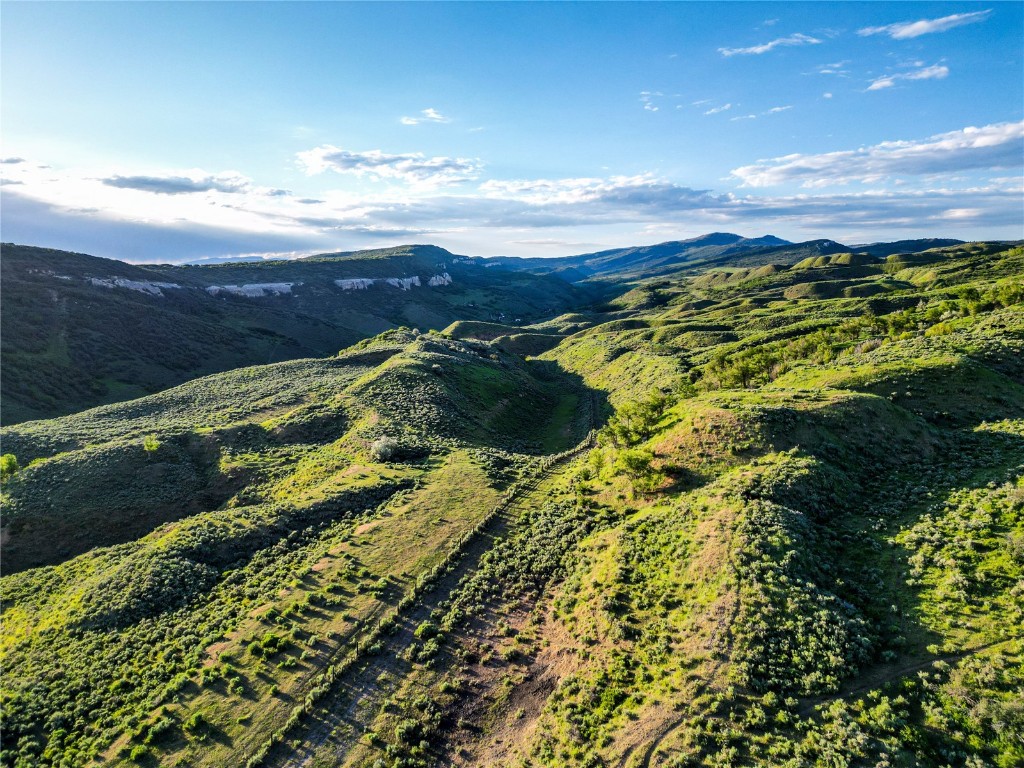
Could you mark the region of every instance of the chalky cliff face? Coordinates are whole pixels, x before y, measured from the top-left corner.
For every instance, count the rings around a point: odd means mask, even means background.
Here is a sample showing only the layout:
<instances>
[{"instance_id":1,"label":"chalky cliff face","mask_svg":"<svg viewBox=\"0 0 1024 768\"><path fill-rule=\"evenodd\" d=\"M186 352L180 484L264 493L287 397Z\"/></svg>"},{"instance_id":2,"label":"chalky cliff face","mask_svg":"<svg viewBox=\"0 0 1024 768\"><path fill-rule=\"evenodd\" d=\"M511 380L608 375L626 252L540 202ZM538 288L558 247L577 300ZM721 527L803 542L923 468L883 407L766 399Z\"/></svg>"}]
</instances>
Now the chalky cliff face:
<instances>
[{"instance_id":1,"label":"chalky cliff face","mask_svg":"<svg viewBox=\"0 0 1024 768\"><path fill-rule=\"evenodd\" d=\"M938 249L837 251L833 240L733 254L735 262L695 273L624 279L610 293L536 321L464 316L434 331L398 323L329 355L237 368L144 397L3 428L3 727L0 765L353 766L359 768L457 766L618 766L1019 765L1024 734L1019 715L1024 685L1024 348L1024 248L1004 243L973 243ZM528 292L538 276L435 259L418 268L344 256L314 261L301 278L278 267L200 271L149 272L115 264L86 276L58 259L37 277L52 306L123 298L165 320L178 301L237 322L267 316L313 333L312 307L426 307L430 296L484 305L481 272ZM180 284L156 294L115 281ZM211 285L261 288L209 295Z\"/></svg>"},{"instance_id":2,"label":"chalky cliff face","mask_svg":"<svg viewBox=\"0 0 1024 768\"><path fill-rule=\"evenodd\" d=\"M419 276L407 277L363 278L344 278L335 280L334 283L343 290L365 290L374 286L388 286L407 291L414 287L419 287L424 285ZM437 287L451 285L453 281L452 277L446 272L440 274L436 274L428 278L424 283L430 287Z\"/></svg>"}]
</instances>

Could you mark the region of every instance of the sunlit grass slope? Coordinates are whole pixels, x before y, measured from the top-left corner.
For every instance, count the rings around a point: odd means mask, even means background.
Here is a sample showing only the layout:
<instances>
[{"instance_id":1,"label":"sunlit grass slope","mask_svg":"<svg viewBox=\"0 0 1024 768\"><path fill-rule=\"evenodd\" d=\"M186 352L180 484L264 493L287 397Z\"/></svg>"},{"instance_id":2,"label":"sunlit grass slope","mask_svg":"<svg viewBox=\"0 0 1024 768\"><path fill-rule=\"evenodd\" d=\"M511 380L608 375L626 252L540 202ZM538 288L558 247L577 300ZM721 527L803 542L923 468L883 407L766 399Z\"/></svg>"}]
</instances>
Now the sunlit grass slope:
<instances>
[{"instance_id":1,"label":"sunlit grass slope","mask_svg":"<svg viewBox=\"0 0 1024 768\"><path fill-rule=\"evenodd\" d=\"M425 766L1018 766L1024 757L1024 251L1012 245L979 243L870 258L827 249L796 265L739 264L694 278L660 277L626 285L608 305L512 331L501 324L458 322L439 334L395 329L322 360L299 360L196 380L160 395L4 430L4 443L22 467L4 480L5 550L18 566L3 577L3 765L351 766L386 768ZM551 341L517 349L512 341L524 334Z\"/></svg>"}]
</instances>

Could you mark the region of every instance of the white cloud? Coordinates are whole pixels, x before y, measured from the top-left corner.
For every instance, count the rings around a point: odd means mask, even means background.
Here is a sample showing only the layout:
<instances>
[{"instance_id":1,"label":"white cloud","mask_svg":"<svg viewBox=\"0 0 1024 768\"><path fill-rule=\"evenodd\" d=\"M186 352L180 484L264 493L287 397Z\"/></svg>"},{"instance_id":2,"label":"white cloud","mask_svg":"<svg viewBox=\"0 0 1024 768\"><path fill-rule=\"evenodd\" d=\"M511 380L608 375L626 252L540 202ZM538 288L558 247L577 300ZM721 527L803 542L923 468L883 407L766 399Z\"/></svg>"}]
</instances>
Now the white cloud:
<instances>
[{"instance_id":1,"label":"white cloud","mask_svg":"<svg viewBox=\"0 0 1024 768\"><path fill-rule=\"evenodd\" d=\"M794 155L759 162L732 172L748 188L790 183L807 187L798 194L775 195L759 190L724 193L688 187L653 174L535 179L492 179L451 189L414 182L419 174L433 174L453 163L460 176L483 173L478 161L376 153L346 153L334 147L319 147L306 154L309 169L414 181L406 185L382 185L377 189L324 189L320 179L292 194L276 194L236 172L159 170L131 168L46 169L31 161L1 166L16 186L3 188L2 223L5 239L137 260L177 261L226 254L273 252L320 252L408 242L433 242L461 253L552 253L602 241L614 229L618 242L648 243L653 231L685 230L691 232L748 227L794 239L794 233L854 241L941 233L968 238L1018 238L1022 227L1020 168L1024 124L1000 124L966 129L912 142L888 142L859 150L807 156ZM872 188L853 194L820 188L855 181L873 181ZM109 185L111 179L131 180L131 184ZM1002 168L982 175L964 171ZM770 115L784 104L757 114Z\"/></svg>"},{"instance_id":2,"label":"white cloud","mask_svg":"<svg viewBox=\"0 0 1024 768\"><path fill-rule=\"evenodd\" d=\"M304 254L411 242L433 242L460 253L486 254L574 252L614 231L619 244L641 244L683 228L691 234L725 228L743 232L747 227L793 239L830 237L847 243L941 234L972 239L1018 237L1023 225L1019 190L996 186L961 189L879 189L853 194L806 193L780 196L719 194L689 188L652 176L491 181L465 194L412 195L398 188L374 196L327 193L321 206L299 205L292 199L232 195L241 200L235 207L199 205L203 195L163 195L106 187L97 181L61 174L48 189L5 189L2 213L5 239L64 248L137 261L182 261L213 255L294 251ZM132 208L132 196L144 199L144 207ZM82 212L82 205L99 207L99 212ZM108 198L97 200L96 191L105 190Z\"/></svg>"},{"instance_id":3,"label":"white cloud","mask_svg":"<svg viewBox=\"0 0 1024 768\"><path fill-rule=\"evenodd\" d=\"M402 116L399 121L404 125L416 125L427 122L440 123L447 123L452 122L450 118L443 115L434 108L428 108L421 111L418 117Z\"/></svg>"},{"instance_id":4,"label":"white cloud","mask_svg":"<svg viewBox=\"0 0 1024 768\"><path fill-rule=\"evenodd\" d=\"M833 98L833 94L830 92L827 92L823 93L822 97L826 99L830 99Z\"/></svg>"},{"instance_id":5,"label":"white cloud","mask_svg":"<svg viewBox=\"0 0 1024 768\"><path fill-rule=\"evenodd\" d=\"M213 191L233 194L252 190L251 179L233 172L212 175L199 171L185 172L180 175L113 175L99 180L105 185L123 189L130 189L159 194L171 195ZM283 190L268 190L264 193L280 194Z\"/></svg>"},{"instance_id":6,"label":"white cloud","mask_svg":"<svg viewBox=\"0 0 1024 768\"><path fill-rule=\"evenodd\" d=\"M528 238L526 239L514 240L513 243L517 244L535 246L562 247L585 248L599 247L600 243L585 242L554 238Z\"/></svg>"},{"instance_id":7,"label":"white cloud","mask_svg":"<svg viewBox=\"0 0 1024 768\"><path fill-rule=\"evenodd\" d=\"M881 26L864 28L858 31L859 35L864 36L884 34L894 39L911 39L927 34L943 32L965 25L982 22L988 19L992 11L989 9L981 11L952 15L939 18L897 23Z\"/></svg>"},{"instance_id":8,"label":"white cloud","mask_svg":"<svg viewBox=\"0 0 1024 768\"><path fill-rule=\"evenodd\" d=\"M743 48L718 48L719 52L724 56L728 57L736 55L757 55L766 53L783 46L798 46L820 44L822 40L800 33L796 33L789 36L775 39L767 43Z\"/></svg>"},{"instance_id":9,"label":"white cloud","mask_svg":"<svg viewBox=\"0 0 1024 768\"><path fill-rule=\"evenodd\" d=\"M943 214L943 218L958 220L979 218L984 215L984 211L979 208L953 208L946 210Z\"/></svg>"},{"instance_id":10,"label":"white cloud","mask_svg":"<svg viewBox=\"0 0 1024 768\"><path fill-rule=\"evenodd\" d=\"M653 98L663 96L663 92L653 91L641 91L639 98L644 110L654 112L659 111L659 107L653 103Z\"/></svg>"},{"instance_id":11,"label":"white cloud","mask_svg":"<svg viewBox=\"0 0 1024 768\"><path fill-rule=\"evenodd\" d=\"M433 187L457 184L477 179L482 169L482 163L478 160L464 158L436 157L426 157L421 153L387 154L377 150L362 152L352 152L329 144L296 154L299 162L309 176L329 171L381 180L397 180L414 186Z\"/></svg>"},{"instance_id":12,"label":"white cloud","mask_svg":"<svg viewBox=\"0 0 1024 768\"><path fill-rule=\"evenodd\" d=\"M869 91L886 89L894 86L898 80L910 80L943 79L947 77L949 73L948 67L941 65L931 65L911 72L894 74L880 77L873 80L867 89Z\"/></svg>"},{"instance_id":13,"label":"white cloud","mask_svg":"<svg viewBox=\"0 0 1024 768\"><path fill-rule=\"evenodd\" d=\"M773 107L758 114L750 114L737 116L730 118L730 121L736 121L754 119L758 118L760 116L766 116L786 111L792 109L792 105Z\"/></svg>"},{"instance_id":14,"label":"white cloud","mask_svg":"<svg viewBox=\"0 0 1024 768\"><path fill-rule=\"evenodd\" d=\"M983 168L1020 167L1024 154L1024 121L966 128L930 137L922 141L891 141L860 149L812 155L794 154L763 161L734 169L730 174L746 187L765 187L796 182L807 188L846 184L854 181L871 182L898 175L927 175Z\"/></svg>"},{"instance_id":15,"label":"white cloud","mask_svg":"<svg viewBox=\"0 0 1024 768\"><path fill-rule=\"evenodd\" d=\"M848 76L849 72L845 67L851 62L848 60L824 64L818 67L816 71L818 74L833 75L844 77Z\"/></svg>"},{"instance_id":16,"label":"white cloud","mask_svg":"<svg viewBox=\"0 0 1024 768\"><path fill-rule=\"evenodd\" d=\"M712 108L704 112L705 115L711 115L720 113L728 110L732 108L733 104L728 103L726 104Z\"/></svg>"}]
</instances>

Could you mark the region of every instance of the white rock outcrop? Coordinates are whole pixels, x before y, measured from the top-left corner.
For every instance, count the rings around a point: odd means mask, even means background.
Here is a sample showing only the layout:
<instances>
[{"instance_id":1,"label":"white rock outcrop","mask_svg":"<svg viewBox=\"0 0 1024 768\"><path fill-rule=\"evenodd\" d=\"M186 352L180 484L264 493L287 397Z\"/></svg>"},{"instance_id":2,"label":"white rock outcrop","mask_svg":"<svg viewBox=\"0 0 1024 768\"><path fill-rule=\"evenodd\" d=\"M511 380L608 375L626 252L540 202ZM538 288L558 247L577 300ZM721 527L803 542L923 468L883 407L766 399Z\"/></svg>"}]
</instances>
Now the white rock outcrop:
<instances>
[{"instance_id":1,"label":"white rock outcrop","mask_svg":"<svg viewBox=\"0 0 1024 768\"><path fill-rule=\"evenodd\" d=\"M372 286L376 281L375 279L365 278L351 278L347 279L340 279L334 280L334 283L343 290L365 290Z\"/></svg>"},{"instance_id":2,"label":"white rock outcrop","mask_svg":"<svg viewBox=\"0 0 1024 768\"><path fill-rule=\"evenodd\" d=\"M421 284L418 276L412 276L414 277L402 278L386 278L385 281L387 284L405 291L409 290L414 286L420 287Z\"/></svg>"},{"instance_id":3,"label":"white rock outcrop","mask_svg":"<svg viewBox=\"0 0 1024 768\"><path fill-rule=\"evenodd\" d=\"M137 281L121 277L105 278L93 278L88 279L92 285L109 289L122 288L156 296L164 296L162 289L180 289L181 285L165 282ZM64 280L64 276L57 276Z\"/></svg>"},{"instance_id":4,"label":"white rock outcrop","mask_svg":"<svg viewBox=\"0 0 1024 768\"><path fill-rule=\"evenodd\" d=\"M428 281L428 286L444 286L452 284L452 279L448 272L444 272L433 276Z\"/></svg>"},{"instance_id":5,"label":"white rock outcrop","mask_svg":"<svg viewBox=\"0 0 1024 768\"><path fill-rule=\"evenodd\" d=\"M377 284L388 285L407 292L413 287L418 287L422 286L419 276L407 277L367 278L347 278L334 280L335 285L344 290L365 290ZM430 278L428 284L432 286L450 284L451 279L446 272L443 276L439 275ZM441 282L446 278L448 282Z\"/></svg>"},{"instance_id":6,"label":"white rock outcrop","mask_svg":"<svg viewBox=\"0 0 1024 768\"><path fill-rule=\"evenodd\" d=\"M205 290L213 296L217 296L223 293L253 298L291 294L293 286L302 284L300 283L260 283L254 284L215 286L208 286Z\"/></svg>"}]
</instances>

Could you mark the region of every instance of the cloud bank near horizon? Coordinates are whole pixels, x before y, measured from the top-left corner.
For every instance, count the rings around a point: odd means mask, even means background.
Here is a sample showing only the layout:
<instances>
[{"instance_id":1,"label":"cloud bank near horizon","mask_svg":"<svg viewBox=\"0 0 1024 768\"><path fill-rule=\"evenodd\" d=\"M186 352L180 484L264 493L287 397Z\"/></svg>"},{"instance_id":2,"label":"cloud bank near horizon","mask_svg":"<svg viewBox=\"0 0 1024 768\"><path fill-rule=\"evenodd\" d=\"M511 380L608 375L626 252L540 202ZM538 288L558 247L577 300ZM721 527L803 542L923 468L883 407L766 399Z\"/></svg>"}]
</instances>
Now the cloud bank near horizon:
<instances>
[{"instance_id":1,"label":"cloud bank near horizon","mask_svg":"<svg viewBox=\"0 0 1024 768\"><path fill-rule=\"evenodd\" d=\"M365 193L331 189L309 197L257 183L240 172L93 170L55 169L28 161L4 164L2 224L6 240L65 248L138 261L176 261L254 253L305 253L394 244L416 238L477 255L511 254L563 255L574 241L614 245L687 237L712 229L757 229L795 240L819 237L857 241L930 235L1016 238L1024 234L1020 176L1006 172L1020 169L1024 155L1023 121L964 128L920 139L888 141L851 150L770 158L734 168L727 179L736 189L698 189L652 173L623 176L516 179L486 178L483 161L410 153L348 150L325 144L297 153L296 164L311 177L329 173L362 179L369 187Z\"/></svg>"}]
</instances>

